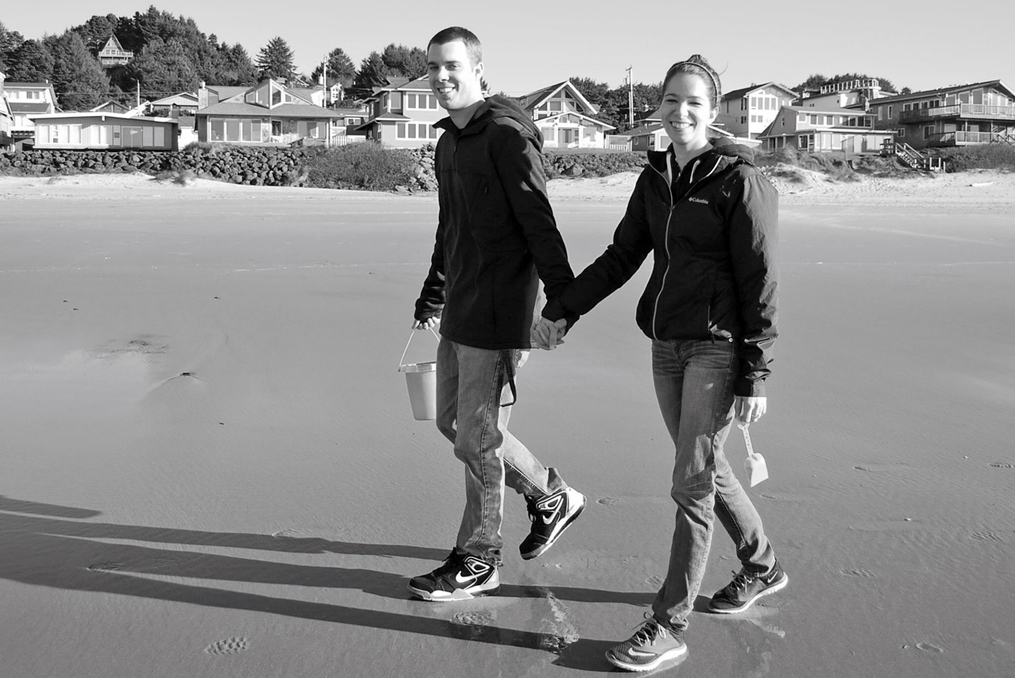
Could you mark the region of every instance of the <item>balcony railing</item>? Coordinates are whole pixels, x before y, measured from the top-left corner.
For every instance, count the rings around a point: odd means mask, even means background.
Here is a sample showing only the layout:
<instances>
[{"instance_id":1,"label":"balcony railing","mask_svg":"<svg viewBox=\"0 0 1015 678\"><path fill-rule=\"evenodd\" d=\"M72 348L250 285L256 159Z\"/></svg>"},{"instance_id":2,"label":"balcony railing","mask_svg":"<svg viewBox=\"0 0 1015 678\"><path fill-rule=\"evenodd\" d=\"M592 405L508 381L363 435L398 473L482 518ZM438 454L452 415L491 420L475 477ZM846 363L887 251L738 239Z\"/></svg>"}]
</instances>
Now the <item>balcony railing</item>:
<instances>
[{"instance_id":1,"label":"balcony railing","mask_svg":"<svg viewBox=\"0 0 1015 678\"><path fill-rule=\"evenodd\" d=\"M929 135L926 139L928 146L951 146L981 144L995 143L1001 140L1001 135L990 132L954 131Z\"/></svg>"},{"instance_id":2,"label":"balcony railing","mask_svg":"<svg viewBox=\"0 0 1015 678\"><path fill-rule=\"evenodd\" d=\"M901 112L899 118L900 122L950 117L986 119L1010 119L1015 120L1015 106L1004 106L977 104L960 104L956 105L944 106L930 108L921 108Z\"/></svg>"}]
</instances>

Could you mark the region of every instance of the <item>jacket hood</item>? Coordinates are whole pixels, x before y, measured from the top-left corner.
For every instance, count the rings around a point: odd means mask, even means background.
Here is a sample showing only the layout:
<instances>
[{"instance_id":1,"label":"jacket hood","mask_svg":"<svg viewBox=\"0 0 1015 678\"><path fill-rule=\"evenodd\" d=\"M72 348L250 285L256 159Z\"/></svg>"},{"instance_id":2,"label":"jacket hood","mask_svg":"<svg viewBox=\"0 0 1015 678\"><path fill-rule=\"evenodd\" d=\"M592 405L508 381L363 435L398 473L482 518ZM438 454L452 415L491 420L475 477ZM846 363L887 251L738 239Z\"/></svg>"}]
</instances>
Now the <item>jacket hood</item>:
<instances>
[{"instance_id":1,"label":"jacket hood","mask_svg":"<svg viewBox=\"0 0 1015 678\"><path fill-rule=\"evenodd\" d=\"M711 139L712 148L700 157L704 160L713 159L719 161L726 161L729 165L741 161L753 164L754 153L751 148L734 142L724 137ZM669 166L668 155L672 159L672 151L670 147L663 151L648 151L648 163L661 174L666 174Z\"/></svg>"},{"instance_id":2,"label":"jacket hood","mask_svg":"<svg viewBox=\"0 0 1015 678\"><path fill-rule=\"evenodd\" d=\"M514 101L501 95L492 95L486 99L482 105L477 109L466 127L462 129L462 133L468 133L476 131L495 119L502 118L509 118L517 122L538 139L541 147L543 139L540 129L536 126L529 115Z\"/></svg>"}]
</instances>

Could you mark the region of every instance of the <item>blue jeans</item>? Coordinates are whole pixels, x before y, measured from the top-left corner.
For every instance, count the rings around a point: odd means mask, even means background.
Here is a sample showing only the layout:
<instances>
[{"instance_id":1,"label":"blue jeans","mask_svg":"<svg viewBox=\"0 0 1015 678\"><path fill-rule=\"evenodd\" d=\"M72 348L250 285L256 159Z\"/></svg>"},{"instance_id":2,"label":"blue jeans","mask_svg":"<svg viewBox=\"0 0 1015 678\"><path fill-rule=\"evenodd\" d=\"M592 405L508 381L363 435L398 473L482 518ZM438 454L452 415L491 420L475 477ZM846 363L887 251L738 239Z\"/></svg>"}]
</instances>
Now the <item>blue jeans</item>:
<instances>
[{"instance_id":1,"label":"blue jeans","mask_svg":"<svg viewBox=\"0 0 1015 678\"><path fill-rule=\"evenodd\" d=\"M554 468L545 468L521 442L507 431L514 396L509 386L509 375L523 363L529 352L521 350L489 350L470 347L442 338L437 353L437 427L454 445L454 453L465 465L466 505L456 544L458 550L478 557L496 566L501 566L503 541L501 534L505 486L537 499L567 487Z\"/></svg>"},{"instance_id":2,"label":"blue jeans","mask_svg":"<svg viewBox=\"0 0 1015 678\"><path fill-rule=\"evenodd\" d=\"M714 341L674 340L653 342L653 372L656 393L664 421L675 446L675 459L671 495L677 506L674 532L666 578L653 603L653 615L659 621L676 629L685 629L705 572L716 516L734 542L738 558L747 571L766 574L775 564L774 551L764 533L761 518L733 472L723 452L723 445L733 422L734 382L737 371L737 352L733 341L718 338Z\"/></svg>"}]
</instances>

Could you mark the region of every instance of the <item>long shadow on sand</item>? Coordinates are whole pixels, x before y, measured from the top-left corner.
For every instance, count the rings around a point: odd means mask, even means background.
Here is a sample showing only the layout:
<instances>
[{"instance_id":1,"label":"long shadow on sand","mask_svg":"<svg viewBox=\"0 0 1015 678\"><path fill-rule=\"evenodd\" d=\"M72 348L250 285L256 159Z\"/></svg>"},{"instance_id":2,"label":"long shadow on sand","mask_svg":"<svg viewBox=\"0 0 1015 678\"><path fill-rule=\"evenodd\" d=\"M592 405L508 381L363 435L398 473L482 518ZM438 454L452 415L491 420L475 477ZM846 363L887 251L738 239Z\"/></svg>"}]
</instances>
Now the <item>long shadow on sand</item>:
<instances>
[{"instance_id":1,"label":"long shadow on sand","mask_svg":"<svg viewBox=\"0 0 1015 678\"><path fill-rule=\"evenodd\" d=\"M234 548L291 553L332 553L441 560L445 551L410 546L363 544L265 535L217 533L88 522L82 521L99 516L98 512L0 497L0 578L37 586L105 593L265 613L469 641L527 648L556 654L555 665L590 671L608 671L601 655L614 641L563 638L559 635L461 623L429 617L282 598L171 582L151 577L175 577L206 580L358 590L389 599L408 601L405 575L368 569L300 565L214 554L169 550L104 541L119 540ZM546 597L548 592L559 599L579 602L648 605L654 595L556 586L536 587L502 585L501 596L529 598Z\"/></svg>"}]
</instances>

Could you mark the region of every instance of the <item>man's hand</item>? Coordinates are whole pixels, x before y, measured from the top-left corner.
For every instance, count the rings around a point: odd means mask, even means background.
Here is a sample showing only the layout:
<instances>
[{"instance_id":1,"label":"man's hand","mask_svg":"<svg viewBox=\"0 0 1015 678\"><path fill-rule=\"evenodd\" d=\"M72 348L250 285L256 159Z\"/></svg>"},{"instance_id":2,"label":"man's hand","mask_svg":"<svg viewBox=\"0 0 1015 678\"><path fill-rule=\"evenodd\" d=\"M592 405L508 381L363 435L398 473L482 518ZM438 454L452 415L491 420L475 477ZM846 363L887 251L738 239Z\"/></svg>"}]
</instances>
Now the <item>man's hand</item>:
<instances>
[{"instance_id":1,"label":"man's hand","mask_svg":"<svg viewBox=\"0 0 1015 678\"><path fill-rule=\"evenodd\" d=\"M751 397L735 396L735 413L736 417L741 423L745 425L756 422L764 415L767 409L767 401L766 397Z\"/></svg>"},{"instance_id":2,"label":"man's hand","mask_svg":"<svg viewBox=\"0 0 1015 678\"><path fill-rule=\"evenodd\" d=\"M440 322L440 318L435 317L431 317L422 321L414 320L412 327L417 330L435 330Z\"/></svg>"},{"instance_id":3,"label":"man's hand","mask_svg":"<svg viewBox=\"0 0 1015 678\"><path fill-rule=\"evenodd\" d=\"M552 350L558 345L564 343L563 336L567 322L563 318L553 322L541 316L533 325L531 332L531 342L539 348L546 350Z\"/></svg>"}]
</instances>

